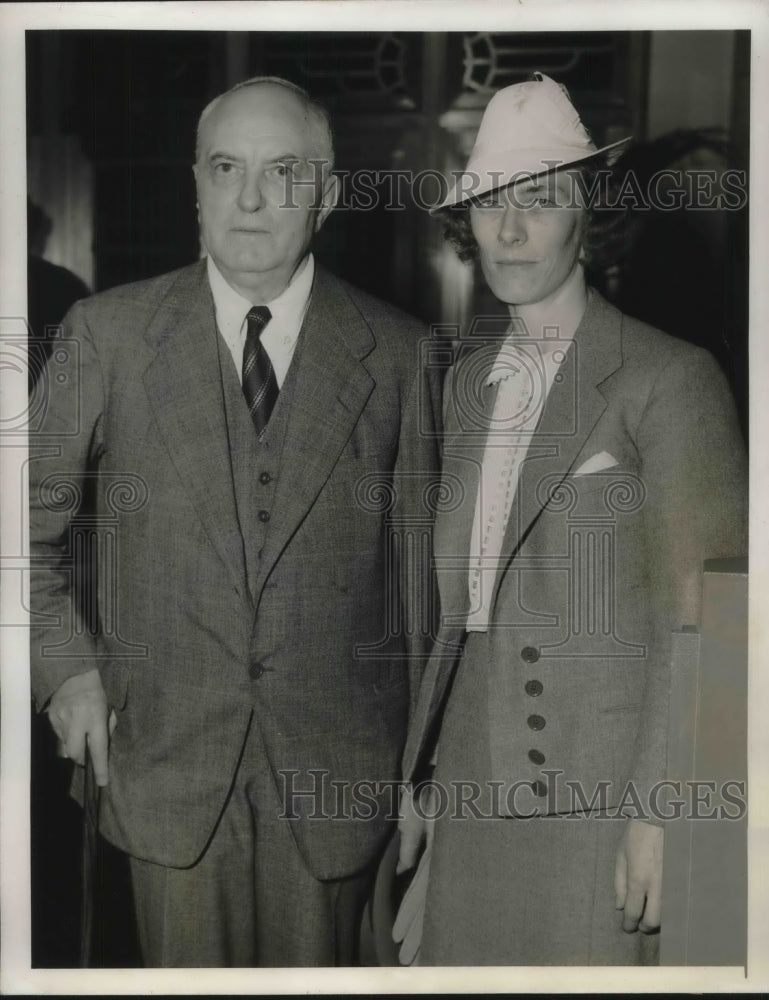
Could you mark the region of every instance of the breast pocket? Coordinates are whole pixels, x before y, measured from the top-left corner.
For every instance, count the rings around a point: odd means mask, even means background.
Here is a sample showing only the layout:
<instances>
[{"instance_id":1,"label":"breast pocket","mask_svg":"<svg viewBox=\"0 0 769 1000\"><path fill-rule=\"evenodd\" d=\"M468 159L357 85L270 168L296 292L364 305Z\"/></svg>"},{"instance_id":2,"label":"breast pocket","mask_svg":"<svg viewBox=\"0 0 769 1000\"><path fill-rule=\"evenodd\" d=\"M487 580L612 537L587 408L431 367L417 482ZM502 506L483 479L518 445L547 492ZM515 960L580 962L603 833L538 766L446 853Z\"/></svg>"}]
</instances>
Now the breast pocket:
<instances>
[{"instance_id":1,"label":"breast pocket","mask_svg":"<svg viewBox=\"0 0 769 1000\"><path fill-rule=\"evenodd\" d=\"M602 520L615 520L618 516L634 512L641 507L647 494L643 482L638 474L626 466L619 466L578 476L570 474L564 482L563 489L568 492L571 503L570 515L579 518L587 517Z\"/></svg>"}]
</instances>

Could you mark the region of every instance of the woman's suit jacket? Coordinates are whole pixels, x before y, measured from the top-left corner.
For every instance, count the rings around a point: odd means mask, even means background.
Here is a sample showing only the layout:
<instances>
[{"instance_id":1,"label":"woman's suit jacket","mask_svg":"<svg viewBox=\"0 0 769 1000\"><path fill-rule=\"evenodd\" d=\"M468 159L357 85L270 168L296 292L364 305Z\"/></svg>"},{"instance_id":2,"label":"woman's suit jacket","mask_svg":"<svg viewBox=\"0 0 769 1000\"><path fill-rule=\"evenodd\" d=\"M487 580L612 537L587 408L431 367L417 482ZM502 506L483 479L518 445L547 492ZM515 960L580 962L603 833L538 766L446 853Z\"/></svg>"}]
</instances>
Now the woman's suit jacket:
<instances>
[{"instance_id":1,"label":"woman's suit jacket","mask_svg":"<svg viewBox=\"0 0 769 1000\"><path fill-rule=\"evenodd\" d=\"M745 552L746 462L733 404L724 376L708 353L623 315L592 290L588 306L547 400L521 472L496 579L488 632L468 634L460 669L485 689L485 717L468 721L467 729L488 743L493 780L527 783L513 799L501 802L501 813L565 812L586 807L568 791L565 781L579 782L588 801L604 782L603 807L620 804L628 781L644 804L653 786L665 776L671 631L698 623L701 573L704 560ZM404 757L404 775L414 774L438 722L462 640L467 604L467 554L480 465L496 390L477 388L493 357L498 347L468 348L450 373L445 392L444 512L438 515L435 546L442 607L442 628L425 674Z\"/></svg>"}]
</instances>

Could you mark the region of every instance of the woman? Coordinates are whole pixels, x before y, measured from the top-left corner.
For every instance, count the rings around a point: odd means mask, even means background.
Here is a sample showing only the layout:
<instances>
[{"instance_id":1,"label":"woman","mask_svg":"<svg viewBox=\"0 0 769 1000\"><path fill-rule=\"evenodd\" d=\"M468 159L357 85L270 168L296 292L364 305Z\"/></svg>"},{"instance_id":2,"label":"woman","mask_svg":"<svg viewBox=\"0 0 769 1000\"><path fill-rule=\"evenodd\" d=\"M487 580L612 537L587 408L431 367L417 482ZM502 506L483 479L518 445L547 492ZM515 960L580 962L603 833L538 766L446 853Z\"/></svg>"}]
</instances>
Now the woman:
<instances>
[{"instance_id":1,"label":"woman","mask_svg":"<svg viewBox=\"0 0 769 1000\"><path fill-rule=\"evenodd\" d=\"M745 461L734 409L724 378L709 354L619 313L586 283L585 268L607 249L613 216L596 205L605 150L596 150L562 86L538 73L533 81L500 90L487 107L468 166L441 209L462 256L476 256L491 292L507 306L512 320L504 340L465 341L445 385L444 493L434 535L443 620L408 738L403 773L413 781L433 759L434 775L418 810L407 795L401 823L401 868L413 865L428 813L430 844L395 926L395 938L405 939L400 960L439 965L641 964L655 961L662 878L662 810L656 787L666 776L667 693L671 631L698 623L701 568L706 558L740 555L745 545Z\"/></svg>"}]
</instances>

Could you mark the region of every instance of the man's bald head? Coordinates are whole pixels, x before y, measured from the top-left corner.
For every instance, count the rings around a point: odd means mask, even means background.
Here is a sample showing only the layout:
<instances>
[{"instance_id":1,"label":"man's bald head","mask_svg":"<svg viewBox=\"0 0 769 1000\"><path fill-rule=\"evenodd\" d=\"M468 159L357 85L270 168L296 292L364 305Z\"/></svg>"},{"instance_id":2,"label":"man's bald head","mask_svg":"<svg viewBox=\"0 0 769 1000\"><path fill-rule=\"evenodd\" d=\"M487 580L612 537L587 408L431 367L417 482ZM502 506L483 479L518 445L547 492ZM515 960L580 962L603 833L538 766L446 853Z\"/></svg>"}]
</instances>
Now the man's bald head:
<instances>
[{"instance_id":1,"label":"man's bald head","mask_svg":"<svg viewBox=\"0 0 769 1000\"><path fill-rule=\"evenodd\" d=\"M197 158L194 167L202 243L228 284L254 304L266 304L283 291L308 254L312 240L335 205L338 182L331 170L333 153L327 118L303 91L283 79L259 78L244 82L213 101L204 111L199 124Z\"/></svg>"},{"instance_id":2,"label":"man's bald head","mask_svg":"<svg viewBox=\"0 0 769 1000\"><path fill-rule=\"evenodd\" d=\"M260 88L276 90L279 96L293 97L306 119L307 125L313 134L313 144L317 151L317 158L324 160L324 173L333 169L334 163L333 135L328 111L319 103L313 100L305 90L292 82L279 77L267 76L257 76L240 82L225 92L217 96L203 109L198 122L196 137L196 162L200 159L202 148L202 138L208 125L218 109L234 95L248 88Z\"/></svg>"}]
</instances>

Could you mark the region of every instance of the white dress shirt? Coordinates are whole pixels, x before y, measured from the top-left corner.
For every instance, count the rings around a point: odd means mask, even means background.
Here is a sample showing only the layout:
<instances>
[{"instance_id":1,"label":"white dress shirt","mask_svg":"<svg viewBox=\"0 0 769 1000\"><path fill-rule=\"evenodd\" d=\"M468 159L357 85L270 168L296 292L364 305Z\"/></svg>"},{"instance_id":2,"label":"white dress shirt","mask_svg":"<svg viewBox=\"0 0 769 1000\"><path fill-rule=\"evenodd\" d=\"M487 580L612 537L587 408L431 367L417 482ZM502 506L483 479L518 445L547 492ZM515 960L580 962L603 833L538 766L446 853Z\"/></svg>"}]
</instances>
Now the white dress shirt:
<instances>
[{"instance_id":1,"label":"white dress shirt","mask_svg":"<svg viewBox=\"0 0 769 1000\"><path fill-rule=\"evenodd\" d=\"M309 302L314 276L314 258L310 253L300 268L284 291L276 298L265 304L270 310L272 317L262 332L260 339L272 363L279 388L281 387L288 371ZM247 328L246 315L254 305L229 285L209 255L207 259L207 271L214 302L217 326L231 354L239 378L242 384L242 364Z\"/></svg>"},{"instance_id":2,"label":"white dress shirt","mask_svg":"<svg viewBox=\"0 0 769 1000\"><path fill-rule=\"evenodd\" d=\"M470 598L467 631L488 631L492 596L506 528L517 489L520 470L557 372L572 340L561 340L554 342L524 341L508 334L485 382L489 386L497 384L497 392L483 457L471 536L468 586Z\"/></svg>"}]
</instances>

